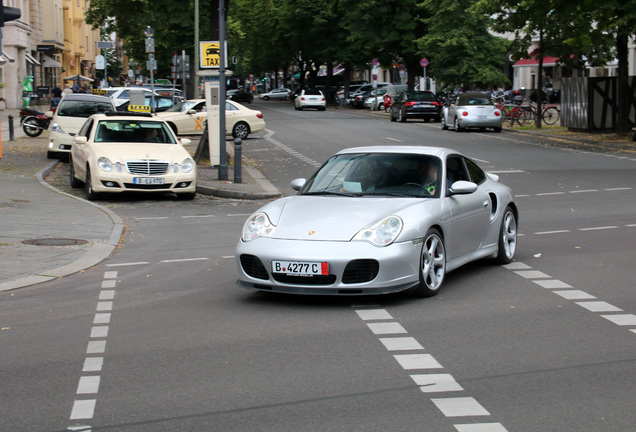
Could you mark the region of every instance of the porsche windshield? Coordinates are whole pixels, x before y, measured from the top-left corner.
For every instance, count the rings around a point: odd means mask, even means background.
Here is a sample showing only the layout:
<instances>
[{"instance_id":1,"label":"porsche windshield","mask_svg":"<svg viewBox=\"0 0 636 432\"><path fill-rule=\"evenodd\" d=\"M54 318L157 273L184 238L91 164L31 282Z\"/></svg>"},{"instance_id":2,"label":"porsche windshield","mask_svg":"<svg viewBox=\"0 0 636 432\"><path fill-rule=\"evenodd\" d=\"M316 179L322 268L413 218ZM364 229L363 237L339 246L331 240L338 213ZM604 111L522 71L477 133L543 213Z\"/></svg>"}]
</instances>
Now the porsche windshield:
<instances>
[{"instance_id":1,"label":"porsche windshield","mask_svg":"<svg viewBox=\"0 0 636 432\"><path fill-rule=\"evenodd\" d=\"M350 154L336 155L325 164L306 184L299 194L308 195L327 195L364 196L375 195L382 196L439 197L441 192L440 188L443 183L438 181L438 172L441 179L442 172L441 161L436 157L427 155L409 154L394 154L379 153L375 154Z\"/></svg>"}]
</instances>

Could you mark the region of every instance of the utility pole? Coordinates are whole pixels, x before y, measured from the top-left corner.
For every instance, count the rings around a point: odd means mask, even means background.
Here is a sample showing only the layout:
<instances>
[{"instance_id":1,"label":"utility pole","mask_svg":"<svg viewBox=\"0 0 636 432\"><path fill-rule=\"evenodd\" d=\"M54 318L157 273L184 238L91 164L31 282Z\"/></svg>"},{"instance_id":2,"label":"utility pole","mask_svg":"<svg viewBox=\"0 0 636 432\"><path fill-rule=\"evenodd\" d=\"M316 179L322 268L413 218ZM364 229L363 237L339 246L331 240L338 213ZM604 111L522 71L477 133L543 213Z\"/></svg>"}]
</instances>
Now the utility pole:
<instances>
[{"instance_id":1,"label":"utility pole","mask_svg":"<svg viewBox=\"0 0 636 432\"><path fill-rule=\"evenodd\" d=\"M146 52L148 53L148 57L147 68L150 72L151 88L151 110L154 114L155 110L154 83L154 71L156 68L156 61L154 58L155 45L154 44L154 29L148 25L145 31L146 41Z\"/></svg>"},{"instance_id":2,"label":"utility pole","mask_svg":"<svg viewBox=\"0 0 636 432\"><path fill-rule=\"evenodd\" d=\"M226 125L225 112L226 90L225 67L226 58L225 47L225 10L224 6L225 0L219 0L219 49L220 53L219 60L219 75L220 125L219 131L220 143L220 163L218 171L218 180L228 180L228 171L226 147Z\"/></svg>"}]
</instances>

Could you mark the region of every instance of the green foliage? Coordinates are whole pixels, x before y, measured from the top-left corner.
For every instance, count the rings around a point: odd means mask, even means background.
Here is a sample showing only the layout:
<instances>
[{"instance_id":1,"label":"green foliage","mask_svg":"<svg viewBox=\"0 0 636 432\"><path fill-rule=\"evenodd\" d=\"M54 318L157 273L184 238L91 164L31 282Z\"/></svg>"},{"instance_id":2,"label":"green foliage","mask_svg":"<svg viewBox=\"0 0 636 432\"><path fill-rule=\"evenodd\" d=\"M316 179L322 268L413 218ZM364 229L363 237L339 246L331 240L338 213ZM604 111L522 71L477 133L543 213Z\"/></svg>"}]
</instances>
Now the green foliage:
<instances>
[{"instance_id":1,"label":"green foliage","mask_svg":"<svg viewBox=\"0 0 636 432\"><path fill-rule=\"evenodd\" d=\"M423 72L418 61L424 56L429 60L427 75L437 78L444 85L460 84L467 88L488 88L508 84L501 70L508 52L519 58L526 56L533 37L542 34L541 54L558 57L576 67L578 59L584 56L593 64L600 65L615 57L615 34L618 28L630 35L636 34L636 0L605 0L601 3L590 0L452 0L226 0L227 16L228 56L238 58L238 64L230 66L237 76L257 75L291 67L297 70L314 72L322 64L335 65L339 63L369 70L371 59L377 58L386 69L397 62L405 65L410 80ZM170 75L171 56L184 50L194 59L194 0L92 0L85 20L96 27L104 26L104 31L115 31L125 42L125 48L130 58L145 66L148 57L144 45L144 29L149 25L155 29L155 46L160 78ZM218 0L200 0L200 40L209 40L216 27L214 21ZM492 35L489 30L516 35L512 42Z\"/></svg>"},{"instance_id":2,"label":"green foliage","mask_svg":"<svg viewBox=\"0 0 636 432\"><path fill-rule=\"evenodd\" d=\"M490 21L486 16L471 9L476 0L461 0L450 2L439 0L424 0L422 4L429 12L431 16L424 20L429 32L417 41L429 61L427 74L435 77L439 80L438 87L459 85L466 89L490 89L509 84L509 80L500 70L506 59L509 42L488 32Z\"/></svg>"}]
</instances>

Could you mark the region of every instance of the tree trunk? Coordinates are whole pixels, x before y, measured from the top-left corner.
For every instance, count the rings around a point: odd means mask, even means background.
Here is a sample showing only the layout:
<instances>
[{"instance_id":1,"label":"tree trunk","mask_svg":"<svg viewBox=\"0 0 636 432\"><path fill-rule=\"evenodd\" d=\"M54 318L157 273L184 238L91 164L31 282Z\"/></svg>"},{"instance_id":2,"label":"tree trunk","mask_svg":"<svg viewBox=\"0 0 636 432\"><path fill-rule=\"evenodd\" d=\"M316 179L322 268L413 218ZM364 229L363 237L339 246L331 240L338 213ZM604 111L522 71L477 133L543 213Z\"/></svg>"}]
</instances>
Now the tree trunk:
<instances>
[{"instance_id":1,"label":"tree trunk","mask_svg":"<svg viewBox=\"0 0 636 432\"><path fill-rule=\"evenodd\" d=\"M617 31L617 41L616 46L617 50L618 68L617 105L618 110L617 114L616 133L626 133L630 131L631 127L629 119L629 110L631 93L628 86L628 36L623 27L619 27Z\"/></svg>"}]
</instances>

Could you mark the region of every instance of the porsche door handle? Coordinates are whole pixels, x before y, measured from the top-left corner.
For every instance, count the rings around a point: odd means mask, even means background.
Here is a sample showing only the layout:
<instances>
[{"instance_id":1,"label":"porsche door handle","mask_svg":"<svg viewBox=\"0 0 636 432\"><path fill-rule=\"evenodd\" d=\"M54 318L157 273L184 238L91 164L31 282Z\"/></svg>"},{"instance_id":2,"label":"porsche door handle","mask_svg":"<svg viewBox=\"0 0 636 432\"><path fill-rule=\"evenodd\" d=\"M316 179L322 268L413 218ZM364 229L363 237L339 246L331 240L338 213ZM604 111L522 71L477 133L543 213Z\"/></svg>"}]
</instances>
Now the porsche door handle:
<instances>
[{"instance_id":1,"label":"porsche door handle","mask_svg":"<svg viewBox=\"0 0 636 432\"><path fill-rule=\"evenodd\" d=\"M490 202L491 201L487 200L483 202L483 206L486 208L489 207Z\"/></svg>"}]
</instances>

